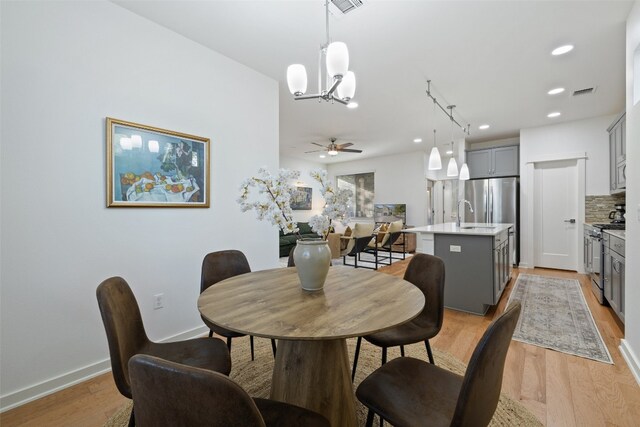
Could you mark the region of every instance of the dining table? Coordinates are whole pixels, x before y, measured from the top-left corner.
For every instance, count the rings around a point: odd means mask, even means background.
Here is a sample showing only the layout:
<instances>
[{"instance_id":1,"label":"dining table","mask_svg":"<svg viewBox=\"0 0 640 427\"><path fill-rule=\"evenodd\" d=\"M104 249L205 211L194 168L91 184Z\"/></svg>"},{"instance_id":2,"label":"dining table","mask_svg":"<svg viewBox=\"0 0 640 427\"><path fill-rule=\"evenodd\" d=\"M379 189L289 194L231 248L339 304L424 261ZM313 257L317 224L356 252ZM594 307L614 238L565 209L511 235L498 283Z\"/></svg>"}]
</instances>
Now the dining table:
<instances>
[{"instance_id":1,"label":"dining table","mask_svg":"<svg viewBox=\"0 0 640 427\"><path fill-rule=\"evenodd\" d=\"M223 280L205 290L198 299L198 308L202 316L218 326L248 335L277 339L277 348L269 398L307 408L324 415L334 427L357 427L356 404L351 378L346 339L375 333L404 323L414 318L423 310L425 299L419 288L401 278L380 272L368 271L342 266L331 266L322 290L313 292L302 290L296 267L271 269L247 273Z\"/></svg>"}]
</instances>

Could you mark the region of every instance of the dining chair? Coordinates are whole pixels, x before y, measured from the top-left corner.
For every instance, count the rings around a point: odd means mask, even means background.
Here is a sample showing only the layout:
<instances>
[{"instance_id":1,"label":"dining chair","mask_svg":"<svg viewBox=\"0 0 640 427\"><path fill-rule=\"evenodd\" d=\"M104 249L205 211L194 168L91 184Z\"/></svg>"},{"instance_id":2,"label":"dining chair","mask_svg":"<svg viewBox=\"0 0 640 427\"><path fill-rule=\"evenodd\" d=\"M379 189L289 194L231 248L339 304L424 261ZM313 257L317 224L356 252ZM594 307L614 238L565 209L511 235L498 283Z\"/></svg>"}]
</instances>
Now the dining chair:
<instances>
[{"instance_id":1,"label":"dining chair","mask_svg":"<svg viewBox=\"0 0 640 427\"><path fill-rule=\"evenodd\" d=\"M130 399L132 395L128 366L129 359L137 354L144 354L157 356L168 360L222 373L229 374L231 367L231 359L227 348L222 340L216 339L197 338L184 341L164 343L157 343L150 341L146 334L138 304L132 291L127 282L122 277L112 277L103 281L98 287L96 292L98 303L107 337L113 375L117 388L122 395ZM129 424L133 425L133 412Z\"/></svg>"},{"instance_id":2,"label":"dining chair","mask_svg":"<svg viewBox=\"0 0 640 427\"><path fill-rule=\"evenodd\" d=\"M404 356L404 345L407 345L424 341L430 363L435 364L429 340L437 335L441 329L443 323L445 270L444 262L438 257L426 254L418 253L411 258L404 275L404 280L413 284L421 290L425 298L425 306L419 315L410 321L399 326L369 335L363 336L365 340L377 346L382 348L382 364L386 363L388 347L400 346L402 356ZM352 381L354 381L361 344L363 337L358 337L352 371Z\"/></svg>"},{"instance_id":3,"label":"dining chair","mask_svg":"<svg viewBox=\"0 0 640 427\"><path fill-rule=\"evenodd\" d=\"M415 358L405 357L397 358L379 368L362 381L356 392L357 398L369 409L366 426L371 427L375 413L396 427L431 426L487 426L491 420L496 409L500 395L506 355L521 311L520 302L510 305L487 329L474 350L464 376L457 375L447 370Z\"/></svg>"},{"instance_id":4,"label":"dining chair","mask_svg":"<svg viewBox=\"0 0 640 427\"><path fill-rule=\"evenodd\" d=\"M252 399L237 383L225 376L215 372L184 365L146 355L136 355L129 360L129 368L134 399L136 403L135 421L138 426L169 427L183 426L188 427L206 426L211 427L295 427L299 426L318 427L330 427L329 422L321 415L300 407L272 400L256 398Z\"/></svg>"},{"instance_id":5,"label":"dining chair","mask_svg":"<svg viewBox=\"0 0 640 427\"><path fill-rule=\"evenodd\" d=\"M239 275L252 272L246 257L241 251L235 250L223 250L210 253L205 256L202 264L200 293L202 293L211 286L225 279ZM216 325L209 321L203 316L200 317L209 329L209 337L212 337L214 332L218 335L226 338L227 346L230 353L233 338L242 337L246 335L244 334L232 331ZM250 342L251 360L254 361L254 337L250 335ZM273 355L276 351L275 339L271 340Z\"/></svg>"}]
</instances>

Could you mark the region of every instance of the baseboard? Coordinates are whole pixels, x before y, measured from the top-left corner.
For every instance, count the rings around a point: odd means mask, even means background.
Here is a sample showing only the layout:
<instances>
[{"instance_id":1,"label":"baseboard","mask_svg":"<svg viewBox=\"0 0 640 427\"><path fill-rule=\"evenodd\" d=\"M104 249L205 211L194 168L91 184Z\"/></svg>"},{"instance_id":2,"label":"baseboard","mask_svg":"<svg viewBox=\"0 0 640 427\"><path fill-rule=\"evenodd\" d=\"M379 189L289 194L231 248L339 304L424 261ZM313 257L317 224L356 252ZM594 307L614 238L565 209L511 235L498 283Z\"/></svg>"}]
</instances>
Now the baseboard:
<instances>
[{"instance_id":1,"label":"baseboard","mask_svg":"<svg viewBox=\"0 0 640 427\"><path fill-rule=\"evenodd\" d=\"M633 350L629 345L627 340L621 338L621 342L619 348L621 352L623 357L635 378L636 382L640 385L640 360L637 356Z\"/></svg>"},{"instance_id":2,"label":"baseboard","mask_svg":"<svg viewBox=\"0 0 640 427\"><path fill-rule=\"evenodd\" d=\"M519 263L518 268L531 268L528 264L524 262L520 262L520 265Z\"/></svg>"},{"instance_id":3,"label":"baseboard","mask_svg":"<svg viewBox=\"0 0 640 427\"><path fill-rule=\"evenodd\" d=\"M110 359L108 358L33 385L14 392L9 393L0 397L0 412L4 412L11 409L88 380L111 370ZM209 332L205 325L186 331L164 339L159 342L163 342L184 340L200 336Z\"/></svg>"}]
</instances>

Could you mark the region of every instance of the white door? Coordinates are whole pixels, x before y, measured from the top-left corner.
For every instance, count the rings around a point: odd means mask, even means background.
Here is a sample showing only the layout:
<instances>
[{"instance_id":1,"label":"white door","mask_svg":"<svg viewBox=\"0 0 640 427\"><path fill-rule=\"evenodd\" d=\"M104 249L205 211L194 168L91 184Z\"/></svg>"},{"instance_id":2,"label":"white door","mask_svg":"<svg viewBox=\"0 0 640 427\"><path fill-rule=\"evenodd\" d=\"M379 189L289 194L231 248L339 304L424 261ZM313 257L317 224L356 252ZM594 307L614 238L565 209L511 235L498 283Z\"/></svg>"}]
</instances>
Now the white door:
<instances>
[{"instance_id":1,"label":"white door","mask_svg":"<svg viewBox=\"0 0 640 427\"><path fill-rule=\"evenodd\" d=\"M577 261L578 205L578 169L576 160L557 161L536 163L534 171L534 234L535 238L534 261L535 266L542 267L577 271Z\"/></svg>"}]
</instances>

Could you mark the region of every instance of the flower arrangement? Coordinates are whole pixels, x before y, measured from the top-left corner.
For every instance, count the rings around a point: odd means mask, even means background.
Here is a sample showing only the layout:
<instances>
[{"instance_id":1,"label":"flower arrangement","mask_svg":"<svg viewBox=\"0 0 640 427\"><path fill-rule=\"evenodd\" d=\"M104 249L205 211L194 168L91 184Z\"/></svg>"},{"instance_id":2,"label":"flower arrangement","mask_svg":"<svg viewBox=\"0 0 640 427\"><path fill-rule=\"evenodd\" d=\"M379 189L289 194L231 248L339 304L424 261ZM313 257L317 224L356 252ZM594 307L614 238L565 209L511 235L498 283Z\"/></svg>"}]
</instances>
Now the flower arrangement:
<instances>
[{"instance_id":1,"label":"flower arrangement","mask_svg":"<svg viewBox=\"0 0 640 427\"><path fill-rule=\"evenodd\" d=\"M293 171L281 168L276 176L271 175L265 168L260 168L257 176L246 179L240 186L240 196L238 202L243 212L254 209L257 213L259 220L269 220L273 225L278 225L284 234L298 233L297 223L293 219L293 213L290 206L291 196L295 188L291 181L299 179L300 171ZM313 216L308 222L314 232L321 235L326 239L331 227L332 221L339 220L346 225L349 200L352 196L352 191L344 189L336 189L330 184L325 170L315 170L310 173L311 177L321 184L320 192L326 202L321 214ZM266 201L249 201L250 188L256 188L260 195L266 195Z\"/></svg>"}]
</instances>

